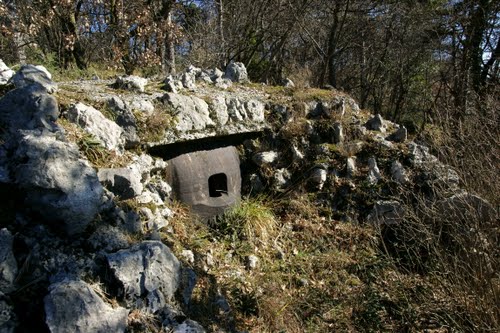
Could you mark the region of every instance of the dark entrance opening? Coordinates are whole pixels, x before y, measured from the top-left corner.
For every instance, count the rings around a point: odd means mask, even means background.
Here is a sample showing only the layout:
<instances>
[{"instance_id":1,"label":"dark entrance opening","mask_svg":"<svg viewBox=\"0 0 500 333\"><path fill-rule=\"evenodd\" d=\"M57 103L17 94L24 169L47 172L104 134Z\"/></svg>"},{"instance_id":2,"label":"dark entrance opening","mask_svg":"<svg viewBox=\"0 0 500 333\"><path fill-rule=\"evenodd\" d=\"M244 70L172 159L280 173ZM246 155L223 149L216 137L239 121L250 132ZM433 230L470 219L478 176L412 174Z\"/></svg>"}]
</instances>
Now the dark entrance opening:
<instances>
[{"instance_id":1,"label":"dark entrance opening","mask_svg":"<svg viewBox=\"0 0 500 333\"><path fill-rule=\"evenodd\" d=\"M209 186L209 193L210 197L220 197L224 194L227 195L228 193L228 189L227 178L226 174L222 173L211 175L208 180Z\"/></svg>"}]
</instances>

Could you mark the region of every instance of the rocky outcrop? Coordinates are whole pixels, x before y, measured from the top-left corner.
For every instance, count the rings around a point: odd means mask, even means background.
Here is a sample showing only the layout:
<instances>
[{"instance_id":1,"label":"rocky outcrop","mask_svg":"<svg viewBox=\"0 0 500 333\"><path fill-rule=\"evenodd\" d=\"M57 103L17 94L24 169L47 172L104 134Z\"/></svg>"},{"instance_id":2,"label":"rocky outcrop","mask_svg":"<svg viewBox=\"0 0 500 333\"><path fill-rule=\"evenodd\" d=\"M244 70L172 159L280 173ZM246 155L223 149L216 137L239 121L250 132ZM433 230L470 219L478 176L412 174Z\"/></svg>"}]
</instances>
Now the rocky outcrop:
<instances>
[{"instance_id":1,"label":"rocky outcrop","mask_svg":"<svg viewBox=\"0 0 500 333\"><path fill-rule=\"evenodd\" d=\"M133 198L141 194L143 190L143 186L141 182L141 175L136 168L121 168L115 169L107 168L103 168L98 171L99 181L109 190L122 199L128 199Z\"/></svg>"},{"instance_id":2,"label":"rocky outcrop","mask_svg":"<svg viewBox=\"0 0 500 333\"><path fill-rule=\"evenodd\" d=\"M147 307L151 305L150 299L157 299L159 303L154 308L161 307L171 300L179 285L180 264L169 248L160 242L156 241L145 241L126 250L122 250L107 256L108 265L116 280L121 285L121 295L127 304L142 307Z\"/></svg>"},{"instance_id":3,"label":"rocky outcrop","mask_svg":"<svg viewBox=\"0 0 500 333\"><path fill-rule=\"evenodd\" d=\"M210 116L208 104L203 100L197 97L168 93L162 97L162 102L170 107L177 120L176 130L183 132L186 132L194 130L203 130L210 126L215 125Z\"/></svg>"},{"instance_id":4,"label":"rocky outcrop","mask_svg":"<svg viewBox=\"0 0 500 333\"><path fill-rule=\"evenodd\" d=\"M98 180L95 170L88 165L84 160L80 159L78 148L75 144L58 140L57 135L39 131L24 131L21 136L18 148L15 152L12 166L15 183L25 192L25 204L32 211L42 216L44 220L71 235L83 232L88 224L93 220L99 211L102 201L103 189Z\"/></svg>"},{"instance_id":5,"label":"rocky outcrop","mask_svg":"<svg viewBox=\"0 0 500 333\"><path fill-rule=\"evenodd\" d=\"M147 85L148 81L147 79L136 76L130 75L126 76L120 76L118 77L113 85L113 87L119 89L123 89L140 92L144 92L145 90L145 86Z\"/></svg>"},{"instance_id":6,"label":"rocky outcrop","mask_svg":"<svg viewBox=\"0 0 500 333\"><path fill-rule=\"evenodd\" d=\"M225 77L234 82L243 83L245 83L249 81L248 74L246 68L244 64L239 62L231 62L227 67L225 73Z\"/></svg>"},{"instance_id":7,"label":"rocky outcrop","mask_svg":"<svg viewBox=\"0 0 500 333\"><path fill-rule=\"evenodd\" d=\"M76 104L71 106L66 115L69 120L79 125L88 133L94 136L106 148L110 150L114 150L119 152L123 151L124 143L123 132L122 128L112 121L108 119L100 112L94 108L81 103Z\"/></svg>"},{"instance_id":8,"label":"rocky outcrop","mask_svg":"<svg viewBox=\"0 0 500 333\"><path fill-rule=\"evenodd\" d=\"M66 333L70 332L81 333L112 333L126 332L128 310L124 308L118 307L114 308L100 297L96 290L86 283L80 280L75 281L64 281L52 284L49 288L49 292L44 301L45 305L46 323L51 333ZM99 292L104 295L102 291Z\"/></svg>"},{"instance_id":9,"label":"rocky outcrop","mask_svg":"<svg viewBox=\"0 0 500 333\"><path fill-rule=\"evenodd\" d=\"M16 88L22 88L27 87L31 85L36 85L43 90L49 94L53 93L57 91L57 85L51 80L52 78L51 74L47 71L45 67L41 66L29 65L23 65L10 80Z\"/></svg>"}]
</instances>

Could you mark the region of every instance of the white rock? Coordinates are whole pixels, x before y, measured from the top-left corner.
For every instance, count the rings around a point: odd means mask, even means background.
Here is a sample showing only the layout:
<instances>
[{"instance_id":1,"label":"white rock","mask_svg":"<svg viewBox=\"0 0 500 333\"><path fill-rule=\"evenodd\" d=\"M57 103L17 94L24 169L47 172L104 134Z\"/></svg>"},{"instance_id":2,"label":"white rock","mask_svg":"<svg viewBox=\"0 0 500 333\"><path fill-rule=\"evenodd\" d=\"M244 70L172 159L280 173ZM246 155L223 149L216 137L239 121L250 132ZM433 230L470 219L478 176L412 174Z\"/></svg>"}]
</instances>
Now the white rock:
<instances>
[{"instance_id":1,"label":"white rock","mask_svg":"<svg viewBox=\"0 0 500 333\"><path fill-rule=\"evenodd\" d=\"M232 62L226 67L225 77L229 79L234 82L243 83L248 82L248 76L246 68L244 64L239 62Z\"/></svg>"},{"instance_id":2,"label":"white rock","mask_svg":"<svg viewBox=\"0 0 500 333\"><path fill-rule=\"evenodd\" d=\"M209 126L214 126L215 124L210 117L208 104L203 100L197 97L192 96L188 96L170 93L166 93L162 98L162 100L173 108L177 121L176 128L178 131L185 132L193 130L202 130Z\"/></svg>"},{"instance_id":3,"label":"white rock","mask_svg":"<svg viewBox=\"0 0 500 333\"><path fill-rule=\"evenodd\" d=\"M273 151L269 151L267 152L261 152L254 155L252 159L258 166L260 166L273 163L277 160L279 156L277 152Z\"/></svg>"},{"instance_id":4,"label":"white rock","mask_svg":"<svg viewBox=\"0 0 500 333\"><path fill-rule=\"evenodd\" d=\"M254 255L249 255L247 258L247 268L250 270L256 269L258 265L259 261L258 257Z\"/></svg>"},{"instance_id":5,"label":"white rock","mask_svg":"<svg viewBox=\"0 0 500 333\"><path fill-rule=\"evenodd\" d=\"M82 103L78 103L71 106L67 114L67 119L81 126L87 133L92 134L95 138L99 140L104 147L110 150L114 150L122 153L125 141L122 136L123 132L122 128L112 121L106 118L102 113L90 106L88 106Z\"/></svg>"},{"instance_id":6,"label":"white rock","mask_svg":"<svg viewBox=\"0 0 500 333\"><path fill-rule=\"evenodd\" d=\"M12 76L14 76L15 72L12 70L0 59L0 85L5 85L9 81Z\"/></svg>"},{"instance_id":7,"label":"white rock","mask_svg":"<svg viewBox=\"0 0 500 333\"><path fill-rule=\"evenodd\" d=\"M373 157L372 157L368 159L369 171L368 178L368 182L371 184L376 184L381 178L380 170L379 169L377 165L376 159Z\"/></svg>"},{"instance_id":8,"label":"white rock","mask_svg":"<svg viewBox=\"0 0 500 333\"><path fill-rule=\"evenodd\" d=\"M219 125L224 125L228 122L229 118L228 111L225 98L223 96L217 95L211 102L210 106L211 114L211 118Z\"/></svg>"},{"instance_id":9,"label":"white rock","mask_svg":"<svg viewBox=\"0 0 500 333\"><path fill-rule=\"evenodd\" d=\"M324 168L315 168L312 172L310 178L311 182L315 185L318 190L322 189L327 179L327 175L328 173L326 169Z\"/></svg>"},{"instance_id":10,"label":"white rock","mask_svg":"<svg viewBox=\"0 0 500 333\"><path fill-rule=\"evenodd\" d=\"M405 170L401 163L398 161L393 161L391 167L391 173L392 179L401 184L407 183L408 179Z\"/></svg>"},{"instance_id":11,"label":"white rock","mask_svg":"<svg viewBox=\"0 0 500 333\"><path fill-rule=\"evenodd\" d=\"M117 88L135 91L142 92L146 91L145 90L145 86L147 85L148 81L147 79L136 76L131 75L129 76L121 76L116 79L115 86Z\"/></svg>"},{"instance_id":12,"label":"white rock","mask_svg":"<svg viewBox=\"0 0 500 333\"><path fill-rule=\"evenodd\" d=\"M349 157L348 159L347 157L346 167L347 175L350 177L354 176L357 171L356 164L356 158L354 157Z\"/></svg>"},{"instance_id":13,"label":"white rock","mask_svg":"<svg viewBox=\"0 0 500 333\"><path fill-rule=\"evenodd\" d=\"M195 259L194 257L194 253L190 250L182 250L181 255L186 261L192 264L193 264Z\"/></svg>"}]
</instances>

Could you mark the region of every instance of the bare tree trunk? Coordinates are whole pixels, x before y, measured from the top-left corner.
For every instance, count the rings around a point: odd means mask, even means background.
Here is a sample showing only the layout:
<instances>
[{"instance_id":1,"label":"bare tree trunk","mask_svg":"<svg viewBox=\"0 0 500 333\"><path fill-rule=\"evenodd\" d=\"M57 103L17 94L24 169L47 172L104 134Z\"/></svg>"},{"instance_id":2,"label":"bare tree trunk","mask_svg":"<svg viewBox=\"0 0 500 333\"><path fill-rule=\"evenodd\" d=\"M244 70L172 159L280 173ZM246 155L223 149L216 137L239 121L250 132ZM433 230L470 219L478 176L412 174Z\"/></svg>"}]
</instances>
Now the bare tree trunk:
<instances>
[{"instance_id":1,"label":"bare tree trunk","mask_svg":"<svg viewBox=\"0 0 500 333\"><path fill-rule=\"evenodd\" d=\"M218 7L218 29L220 41L220 56L221 60L220 61L223 68L227 65L226 60L226 46L224 32L224 7L223 0L219 0L217 1Z\"/></svg>"},{"instance_id":2,"label":"bare tree trunk","mask_svg":"<svg viewBox=\"0 0 500 333\"><path fill-rule=\"evenodd\" d=\"M171 8L168 10L166 22L167 27L164 46L164 49L162 53L162 68L164 73L168 75L171 74L175 74L176 70L175 69L175 42L173 29L172 16L172 10Z\"/></svg>"}]
</instances>

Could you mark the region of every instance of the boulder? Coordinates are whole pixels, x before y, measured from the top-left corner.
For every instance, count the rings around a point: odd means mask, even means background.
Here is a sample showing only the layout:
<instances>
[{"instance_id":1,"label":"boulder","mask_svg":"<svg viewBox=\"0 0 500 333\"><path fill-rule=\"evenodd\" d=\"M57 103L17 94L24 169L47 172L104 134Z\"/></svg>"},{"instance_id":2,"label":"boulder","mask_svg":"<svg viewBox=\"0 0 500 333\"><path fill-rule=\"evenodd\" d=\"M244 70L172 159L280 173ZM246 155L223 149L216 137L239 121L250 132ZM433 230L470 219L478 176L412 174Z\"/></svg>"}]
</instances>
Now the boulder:
<instances>
[{"instance_id":1,"label":"boulder","mask_svg":"<svg viewBox=\"0 0 500 333\"><path fill-rule=\"evenodd\" d=\"M0 59L0 85L6 85L11 78L11 77L16 73L12 70Z\"/></svg>"},{"instance_id":2,"label":"boulder","mask_svg":"<svg viewBox=\"0 0 500 333\"><path fill-rule=\"evenodd\" d=\"M356 165L356 158L354 157L348 157L346 163L346 172L348 177L352 177L356 174L357 170Z\"/></svg>"},{"instance_id":3,"label":"boulder","mask_svg":"<svg viewBox=\"0 0 500 333\"><path fill-rule=\"evenodd\" d=\"M381 178L380 170L379 169L377 165L376 159L373 157L372 157L368 159L368 164L369 168L368 175L368 182L371 184L376 184Z\"/></svg>"},{"instance_id":4,"label":"boulder","mask_svg":"<svg viewBox=\"0 0 500 333\"><path fill-rule=\"evenodd\" d=\"M30 130L39 128L48 130L54 132L59 129L55 122L60 114L57 101L54 96L47 94L46 90L39 85L29 85L24 87L15 89L8 92L0 101L0 120L8 131L12 134L16 133L20 129L26 129Z\"/></svg>"},{"instance_id":5,"label":"boulder","mask_svg":"<svg viewBox=\"0 0 500 333\"><path fill-rule=\"evenodd\" d=\"M122 135L125 141L125 148L130 149L136 147L140 144L140 139L137 133L137 124L136 119L134 115L125 102L116 96L112 96L107 102L109 107L112 111L116 117L115 121L123 130Z\"/></svg>"},{"instance_id":6,"label":"boulder","mask_svg":"<svg viewBox=\"0 0 500 333\"><path fill-rule=\"evenodd\" d=\"M391 175L393 180L401 184L408 182L408 178L405 170L401 163L398 161L393 161L391 165Z\"/></svg>"},{"instance_id":7,"label":"boulder","mask_svg":"<svg viewBox=\"0 0 500 333\"><path fill-rule=\"evenodd\" d=\"M110 304L106 303L91 286L80 280L74 281L64 281L52 284L49 288L49 294L45 297L44 302L46 321L48 327L51 333L66 333L70 332L79 333L112 333L125 332L127 321L128 310L120 307L113 308Z\"/></svg>"},{"instance_id":8,"label":"boulder","mask_svg":"<svg viewBox=\"0 0 500 333\"><path fill-rule=\"evenodd\" d=\"M327 168L323 167L317 167L312 170L310 178L310 182L319 190L322 190L323 187L326 182L328 173Z\"/></svg>"},{"instance_id":9,"label":"boulder","mask_svg":"<svg viewBox=\"0 0 500 333\"><path fill-rule=\"evenodd\" d=\"M136 168L101 168L98 172L99 181L110 191L124 200L133 198L141 194L143 190L143 186L141 182L141 175Z\"/></svg>"},{"instance_id":10,"label":"boulder","mask_svg":"<svg viewBox=\"0 0 500 333\"><path fill-rule=\"evenodd\" d=\"M70 121L75 123L82 127L86 132L97 138L104 147L110 150L114 150L120 152L123 150L124 144L123 132L122 128L112 121L108 119L100 112L92 107L79 102L79 103L72 105L68 111L66 116Z\"/></svg>"},{"instance_id":11,"label":"boulder","mask_svg":"<svg viewBox=\"0 0 500 333\"><path fill-rule=\"evenodd\" d=\"M341 123L336 122L333 126L333 143L338 144L343 142L344 141L344 137L343 128Z\"/></svg>"},{"instance_id":12,"label":"boulder","mask_svg":"<svg viewBox=\"0 0 500 333\"><path fill-rule=\"evenodd\" d=\"M0 293L9 293L15 290L14 282L17 276L18 270L17 263L13 253L12 247L13 243L13 237L9 231L5 228L0 230Z\"/></svg>"},{"instance_id":13,"label":"boulder","mask_svg":"<svg viewBox=\"0 0 500 333\"><path fill-rule=\"evenodd\" d=\"M169 92L176 94L181 90L184 88L183 84L181 81L177 80L170 75L165 79L163 89Z\"/></svg>"},{"instance_id":14,"label":"boulder","mask_svg":"<svg viewBox=\"0 0 500 333\"><path fill-rule=\"evenodd\" d=\"M261 102L257 100L253 99L252 99L245 102L245 107L247 116L251 121L262 122L265 120L264 109L265 111L265 105Z\"/></svg>"},{"instance_id":15,"label":"boulder","mask_svg":"<svg viewBox=\"0 0 500 333\"><path fill-rule=\"evenodd\" d=\"M12 163L12 172L18 185L26 193L25 206L37 213L48 222L54 223L62 223L67 234L72 235L84 231L86 227L96 216L102 201L103 189L98 180L95 170L85 161L80 159L80 155L76 144L59 141L54 134L36 131L23 131L19 144Z\"/></svg>"},{"instance_id":16,"label":"boulder","mask_svg":"<svg viewBox=\"0 0 500 333\"><path fill-rule=\"evenodd\" d=\"M171 107L177 119L176 128L178 131L185 132L193 130L202 130L209 126L214 126L215 124L210 117L208 104L203 100L197 97L182 95L171 93L167 93L161 98L162 102Z\"/></svg>"},{"instance_id":17,"label":"boulder","mask_svg":"<svg viewBox=\"0 0 500 333\"><path fill-rule=\"evenodd\" d=\"M147 79L132 75L128 75L130 76L120 76L118 77L113 85L114 88L120 89L124 89L128 90L141 92L141 93L145 91L145 86L147 85L148 81Z\"/></svg>"},{"instance_id":18,"label":"boulder","mask_svg":"<svg viewBox=\"0 0 500 333\"><path fill-rule=\"evenodd\" d=\"M211 118L219 125L224 125L228 122L229 118L228 112L228 108L226 104L226 101L224 97L219 95L214 98L211 102L210 107Z\"/></svg>"},{"instance_id":19,"label":"boulder","mask_svg":"<svg viewBox=\"0 0 500 333\"><path fill-rule=\"evenodd\" d=\"M133 111L138 111L145 114L146 115L150 115L154 113L155 108L153 104L150 100L141 98L138 96L134 96L132 100L129 103L129 109Z\"/></svg>"},{"instance_id":20,"label":"boulder","mask_svg":"<svg viewBox=\"0 0 500 333\"><path fill-rule=\"evenodd\" d=\"M274 163L278 158L278 153L274 151L269 151L267 152L262 152L255 154L252 158L253 162L259 166L261 166Z\"/></svg>"},{"instance_id":21,"label":"boulder","mask_svg":"<svg viewBox=\"0 0 500 333\"><path fill-rule=\"evenodd\" d=\"M137 244L129 249L121 250L116 253L107 255L107 260L110 270L121 287L121 294L125 301L129 305L136 305L142 303L141 299L147 297L148 294L159 291L167 302L173 298L179 284L180 265L178 260L173 254L168 247L159 241L144 241L141 243Z\"/></svg>"},{"instance_id":22,"label":"boulder","mask_svg":"<svg viewBox=\"0 0 500 333\"><path fill-rule=\"evenodd\" d=\"M127 248L131 245L130 242L130 236L128 235L122 230L120 228L109 225L103 224L99 224L96 229L94 233L88 238L87 242L90 247L96 251L103 250L107 252L114 252L123 249Z\"/></svg>"},{"instance_id":23,"label":"boulder","mask_svg":"<svg viewBox=\"0 0 500 333\"><path fill-rule=\"evenodd\" d=\"M407 140L408 136L408 134L407 130L404 126L400 126L397 130L386 138L387 140L395 142L404 142Z\"/></svg>"},{"instance_id":24,"label":"boulder","mask_svg":"<svg viewBox=\"0 0 500 333\"><path fill-rule=\"evenodd\" d=\"M369 119L365 125L367 129L372 130L379 131L383 133L385 132L386 128L384 121L381 115L380 114L376 114L376 115Z\"/></svg>"},{"instance_id":25,"label":"boulder","mask_svg":"<svg viewBox=\"0 0 500 333\"><path fill-rule=\"evenodd\" d=\"M52 77L45 67L38 65L23 65L10 80L16 88L23 88L33 84L38 86L42 89L47 93L51 94L57 91L57 85L51 79Z\"/></svg>"},{"instance_id":26,"label":"boulder","mask_svg":"<svg viewBox=\"0 0 500 333\"><path fill-rule=\"evenodd\" d=\"M385 225L398 224L402 222L404 218L405 211L401 203L394 201L385 201L381 200L376 202L370 214L368 215L367 220L370 223L381 225Z\"/></svg>"},{"instance_id":27,"label":"boulder","mask_svg":"<svg viewBox=\"0 0 500 333\"><path fill-rule=\"evenodd\" d=\"M246 68L244 64L239 62L232 62L226 67L225 77L234 82L242 83L249 82L248 75Z\"/></svg>"}]
</instances>

